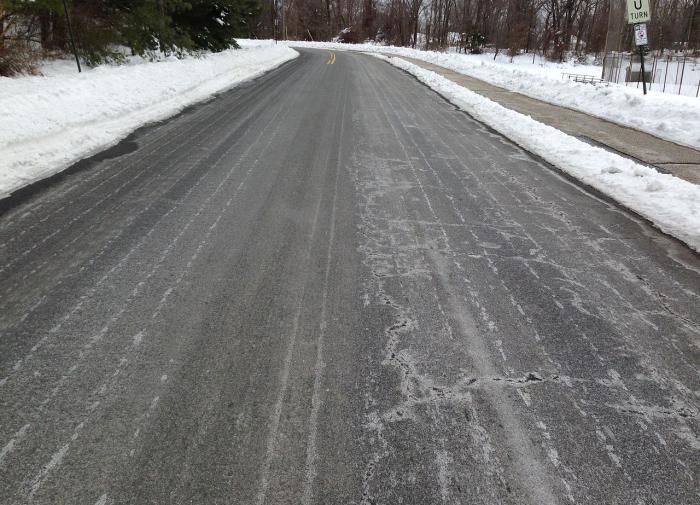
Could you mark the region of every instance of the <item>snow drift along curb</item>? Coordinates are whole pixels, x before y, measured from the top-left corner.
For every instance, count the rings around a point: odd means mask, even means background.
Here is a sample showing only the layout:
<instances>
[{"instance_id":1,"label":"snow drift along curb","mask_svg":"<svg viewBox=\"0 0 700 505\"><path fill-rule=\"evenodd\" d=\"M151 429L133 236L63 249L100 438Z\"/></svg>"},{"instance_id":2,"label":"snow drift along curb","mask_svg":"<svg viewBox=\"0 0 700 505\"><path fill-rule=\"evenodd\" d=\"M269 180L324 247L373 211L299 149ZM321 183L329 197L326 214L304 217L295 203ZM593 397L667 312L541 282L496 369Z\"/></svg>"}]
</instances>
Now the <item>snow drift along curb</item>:
<instances>
[{"instance_id":1,"label":"snow drift along curb","mask_svg":"<svg viewBox=\"0 0 700 505\"><path fill-rule=\"evenodd\" d=\"M597 147L585 143L554 128L536 121L529 117L504 107L453 82L431 71L426 70L399 58L390 58L380 55L374 55L408 72L459 107L529 151L534 153L577 179L601 192L652 222L664 232L683 241L696 251L700 252L700 187L671 175L660 173L653 169Z\"/></svg>"},{"instance_id":2,"label":"snow drift along curb","mask_svg":"<svg viewBox=\"0 0 700 505\"><path fill-rule=\"evenodd\" d=\"M112 146L143 125L170 117L186 107L209 98L218 92L260 75L299 55L293 49L266 41L243 43L243 49L182 59L169 58L158 62L133 61L121 66L104 65L80 74L62 72L45 77L0 78L0 185L0 199L23 187L60 172L74 163Z\"/></svg>"}]
</instances>

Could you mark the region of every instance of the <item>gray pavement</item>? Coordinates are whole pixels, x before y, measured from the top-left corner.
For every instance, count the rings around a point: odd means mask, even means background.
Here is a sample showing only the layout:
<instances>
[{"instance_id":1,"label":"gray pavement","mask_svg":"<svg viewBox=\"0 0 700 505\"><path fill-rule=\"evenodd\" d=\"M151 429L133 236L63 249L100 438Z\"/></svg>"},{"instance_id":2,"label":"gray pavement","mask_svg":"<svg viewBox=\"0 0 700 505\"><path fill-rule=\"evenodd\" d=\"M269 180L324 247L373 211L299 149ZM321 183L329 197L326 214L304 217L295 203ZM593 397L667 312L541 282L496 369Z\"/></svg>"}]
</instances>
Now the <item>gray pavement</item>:
<instances>
[{"instance_id":1,"label":"gray pavement","mask_svg":"<svg viewBox=\"0 0 700 505\"><path fill-rule=\"evenodd\" d=\"M658 137L568 108L548 103L486 82L451 70L444 67L412 58L401 58L421 67L435 72L452 81L492 100L507 108L529 116L538 121L551 126L591 144L602 147L647 165L653 166L665 173L669 173L693 183L700 184L700 151L665 140Z\"/></svg>"},{"instance_id":2,"label":"gray pavement","mask_svg":"<svg viewBox=\"0 0 700 505\"><path fill-rule=\"evenodd\" d=\"M0 503L5 504L588 504L695 504L700 498L700 260L681 245L608 202L592 195L459 111L411 77L379 59L342 52L331 65L328 52L303 50L300 57L250 84L225 93L162 124L140 130L115 151L5 203L0 220Z\"/></svg>"}]
</instances>

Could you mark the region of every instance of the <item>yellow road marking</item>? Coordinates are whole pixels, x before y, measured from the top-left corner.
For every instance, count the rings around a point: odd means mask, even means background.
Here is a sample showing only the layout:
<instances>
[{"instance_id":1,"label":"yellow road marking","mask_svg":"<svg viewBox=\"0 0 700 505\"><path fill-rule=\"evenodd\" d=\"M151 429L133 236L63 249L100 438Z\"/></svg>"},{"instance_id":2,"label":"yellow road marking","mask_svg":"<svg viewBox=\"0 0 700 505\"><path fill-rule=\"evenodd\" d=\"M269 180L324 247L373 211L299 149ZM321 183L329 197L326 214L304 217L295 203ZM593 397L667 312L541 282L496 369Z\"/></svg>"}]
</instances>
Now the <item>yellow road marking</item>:
<instances>
[{"instance_id":1,"label":"yellow road marking","mask_svg":"<svg viewBox=\"0 0 700 505\"><path fill-rule=\"evenodd\" d=\"M329 60L325 63L328 64L334 64L336 60L336 55L334 52L330 52L330 55Z\"/></svg>"}]
</instances>

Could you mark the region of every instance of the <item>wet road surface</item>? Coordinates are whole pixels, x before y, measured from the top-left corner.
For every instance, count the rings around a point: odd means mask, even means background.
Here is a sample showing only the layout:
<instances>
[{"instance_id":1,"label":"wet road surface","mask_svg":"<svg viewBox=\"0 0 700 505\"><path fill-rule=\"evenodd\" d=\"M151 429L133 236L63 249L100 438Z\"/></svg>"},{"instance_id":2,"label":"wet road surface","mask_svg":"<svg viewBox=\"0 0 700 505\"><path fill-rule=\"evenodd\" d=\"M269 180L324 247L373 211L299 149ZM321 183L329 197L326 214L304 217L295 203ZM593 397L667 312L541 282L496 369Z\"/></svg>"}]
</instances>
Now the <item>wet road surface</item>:
<instances>
[{"instance_id":1,"label":"wet road surface","mask_svg":"<svg viewBox=\"0 0 700 505\"><path fill-rule=\"evenodd\" d=\"M5 204L0 219L0 504L567 504L691 504L700 502L700 260L686 249L615 206L583 190L389 64L366 55L303 50L300 57L252 83L227 92L164 123L140 130L112 153Z\"/></svg>"}]
</instances>

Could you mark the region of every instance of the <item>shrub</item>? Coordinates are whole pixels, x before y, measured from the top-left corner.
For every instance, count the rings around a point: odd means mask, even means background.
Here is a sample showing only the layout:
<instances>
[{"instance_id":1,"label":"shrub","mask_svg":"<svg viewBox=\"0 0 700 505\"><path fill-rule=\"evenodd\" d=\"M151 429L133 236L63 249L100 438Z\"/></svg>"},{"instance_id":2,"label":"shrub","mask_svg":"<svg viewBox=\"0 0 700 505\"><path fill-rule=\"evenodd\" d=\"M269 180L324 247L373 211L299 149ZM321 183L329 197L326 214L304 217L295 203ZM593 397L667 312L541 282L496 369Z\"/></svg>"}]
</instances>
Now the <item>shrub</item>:
<instances>
[{"instance_id":1,"label":"shrub","mask_svg":"<svg viewBox=\"0 0 700 505\"><path fill-rule=\"evenodd\" d=\"M39 52L31 49L25 44L6 41L0 47L0 76L11 76L19 74L37 74L38 70Z\"/></svg>"}]
</instances>

